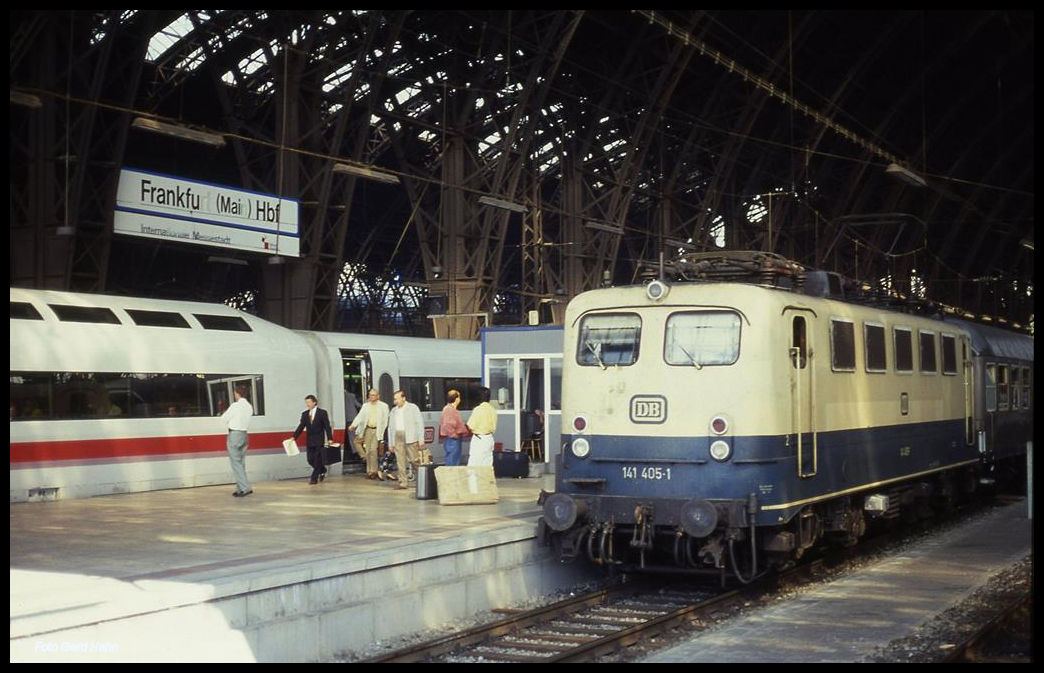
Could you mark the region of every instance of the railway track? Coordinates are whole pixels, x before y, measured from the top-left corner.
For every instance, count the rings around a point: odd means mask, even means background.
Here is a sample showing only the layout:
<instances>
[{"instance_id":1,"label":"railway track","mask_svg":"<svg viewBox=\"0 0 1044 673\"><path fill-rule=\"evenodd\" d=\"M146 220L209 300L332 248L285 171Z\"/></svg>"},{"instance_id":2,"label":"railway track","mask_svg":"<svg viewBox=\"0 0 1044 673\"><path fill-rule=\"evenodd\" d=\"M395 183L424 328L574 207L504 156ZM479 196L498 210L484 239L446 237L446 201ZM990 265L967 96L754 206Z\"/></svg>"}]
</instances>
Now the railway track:
<instances>
[{"instance_id":1,"label":"railway track","mask_svg":"<svg viewBox=\"0 0 1044 673\"><path fill-rule=\"evenodd\" d=\"M872 556L917 531L909 528L888 531L867 539L856 547L844 549L832 548L790 570L768 575L748 585L730 590L716 588L709 584L657 583L650 577L614 585L538 608L517 611L499 620L365 660L372 663L399 662L499 662L538 663L593 661L634 644L679 627L702 627L712 613L725 611L763 596L818 579L843 562Z\"/></svg>"},{"instance_id":2,"label":"railway track","mask_svg":"<svg viewBox=\"0 0 1044 673\"><path fill-rule=\"evenodd\" d=\"M531 610L521 611L497 621L366 660L375 663L408 662L491 662L548 663L590 661L683 625L699 626L708 615L776 590L783 584L799 583L816 574L828 561L823 559L763 579L741 588L726 590L701 585L664 587L645 580L619 584Z\"/></svg>"}]
</instances>

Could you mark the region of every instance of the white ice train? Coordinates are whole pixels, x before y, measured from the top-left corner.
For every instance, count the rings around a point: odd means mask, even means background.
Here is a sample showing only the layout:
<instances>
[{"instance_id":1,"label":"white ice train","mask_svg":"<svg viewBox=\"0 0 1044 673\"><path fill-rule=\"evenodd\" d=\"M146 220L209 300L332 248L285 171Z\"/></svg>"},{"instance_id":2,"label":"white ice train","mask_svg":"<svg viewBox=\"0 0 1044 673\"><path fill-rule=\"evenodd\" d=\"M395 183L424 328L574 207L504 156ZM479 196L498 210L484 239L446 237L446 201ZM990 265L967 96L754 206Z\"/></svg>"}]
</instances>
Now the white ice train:
<instances>
[{"instance_id":1,"label":"white ice train","mask_svg":"<svg viewBox=\"0 0 1044 673\"><path fill-rule=\"evenodd\" d=\"M401 388L420 406L425 424L427 446L438 459L443 454L435 432L447 389L461 390L465 419L480 381L481 354L479 342L290 330L225 305L14 288L10 288L10 501L75 498L104 494L232 483L225 445L226 429L219 417L238 382L250 386L255 415L251 427L247 469L252 482L300 477L309 474L305 453L289 458L280 445L296 426L307 394L315 394L332 416L336 441L345 441L346 409L373 387L391 405L393 391Z\"/></svg>"}]
</instances>

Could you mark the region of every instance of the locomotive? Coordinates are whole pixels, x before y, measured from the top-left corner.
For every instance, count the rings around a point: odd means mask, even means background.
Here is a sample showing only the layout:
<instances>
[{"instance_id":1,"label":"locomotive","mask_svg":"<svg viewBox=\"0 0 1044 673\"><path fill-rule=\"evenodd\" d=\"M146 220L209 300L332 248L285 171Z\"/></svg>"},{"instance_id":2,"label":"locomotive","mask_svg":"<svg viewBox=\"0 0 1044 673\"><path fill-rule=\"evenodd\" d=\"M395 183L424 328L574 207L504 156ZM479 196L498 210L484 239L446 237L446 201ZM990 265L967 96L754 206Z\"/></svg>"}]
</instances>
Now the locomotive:
<instances>
[{"instance_id":1,"label":"locomotive","mask_svg":"<svg viewBox=\"0 0 1044 673\"><path fill-rule=\"evenodd\" d=\"M541 493L540 539L557 546L564 561L584 555L594 563L625 571L665 570L717 574L746 583L771 569L785 567L822 542L854 545L871 522L926 515L976 491L1001 466L1017 462L1032 434L1032 337L922 310L901 309L893 299L870 296L838 275L810 269L770 253L687 254L674 266L681 282L654 279L643 285L598 289L576 296L566 308L562 386L562 450L557 462L554 493Z\"/></svg>"},{"instance_id":2,"label":"locomotive","mask_svg":"<svg viewBox=\"0 0 1044 673\"><path fill-rule=\"evenodd\" d=\"M255 415L250 427L249 475L256 481L302 477L308 471L304 453L288 458L280 443L294 431L307 394L317 395L321 406L330 412L335 441L345 441L345 429L369 389L376 388L388 404L399 387L421 408L427 442L437 459L442 454L435 433L447 388L457 388L465 399L460 408L466 417L480 382L481 353L478 342L441 339L435 349L432 339L292 330L221 304L12 288L10 292L10 501L65 499L106 494L231 483L225 446L226 430L219 415L231 403L233 386L246 384Z\"/></svg>"}]
</instances>

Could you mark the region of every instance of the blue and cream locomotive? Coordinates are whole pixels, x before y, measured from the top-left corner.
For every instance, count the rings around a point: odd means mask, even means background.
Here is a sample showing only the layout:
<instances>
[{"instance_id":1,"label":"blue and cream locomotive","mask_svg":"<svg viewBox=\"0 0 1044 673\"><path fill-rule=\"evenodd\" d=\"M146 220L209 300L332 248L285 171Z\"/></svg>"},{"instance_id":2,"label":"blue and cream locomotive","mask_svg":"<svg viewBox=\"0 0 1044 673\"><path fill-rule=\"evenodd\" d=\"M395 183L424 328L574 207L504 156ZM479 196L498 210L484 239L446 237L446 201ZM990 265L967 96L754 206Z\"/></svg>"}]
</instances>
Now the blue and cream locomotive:
<instances>
[{"instance_id":1,"label":"blue and cream locomotive","mask_svg":"<svg viewBox=\"0 0 1044 673\"><path fill-rule=\"evenodd\" d=\"M845 300L846 286L836 275L812 271L773 255L749 253L730 256L689 255L677 265L686 280L594 290L575 297L566 311L562 402L563 442L553 494L542 494L541 535L558 543L564 559L585 555L595 562L625 569L682 568L734 576L744 583L767 569L787 564L824 539L850 545L865 533L869 520L922 515L975 490L998 459L1015 460L1032 436L1032 337L965 322L898 310L879 302ZM735 282L742 274L751 274L753 282Z\"/></svg>"}]
</instances>

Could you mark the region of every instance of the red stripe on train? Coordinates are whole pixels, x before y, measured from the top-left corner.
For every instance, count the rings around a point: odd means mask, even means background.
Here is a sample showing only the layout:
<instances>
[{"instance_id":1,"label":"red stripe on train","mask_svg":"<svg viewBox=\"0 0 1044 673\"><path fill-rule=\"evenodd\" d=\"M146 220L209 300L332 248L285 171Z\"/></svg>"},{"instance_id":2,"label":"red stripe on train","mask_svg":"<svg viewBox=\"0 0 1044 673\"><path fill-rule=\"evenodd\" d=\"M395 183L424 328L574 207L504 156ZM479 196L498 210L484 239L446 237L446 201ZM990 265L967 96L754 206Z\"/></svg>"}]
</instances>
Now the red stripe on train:
<instances>
[{"instance_id":1,"label":"red stripe on train","mask_svg":"<svg viewBox=\"0 0 1044 673\"><path fill-rule=\"evenodd\" d=\"M37 442L10 443L10 464L18 463L117 458L133 456L192 454L212 452L220 454L226 451L227 434L211 435L177 436ZM291 432L249 433L249 447L254 448L280 448L283 440L290 436ZM335 441L343 441L344 430L334 432ZM304 437L300 436L297 443L303 448Z\"/></svg>"}]
</instances>

